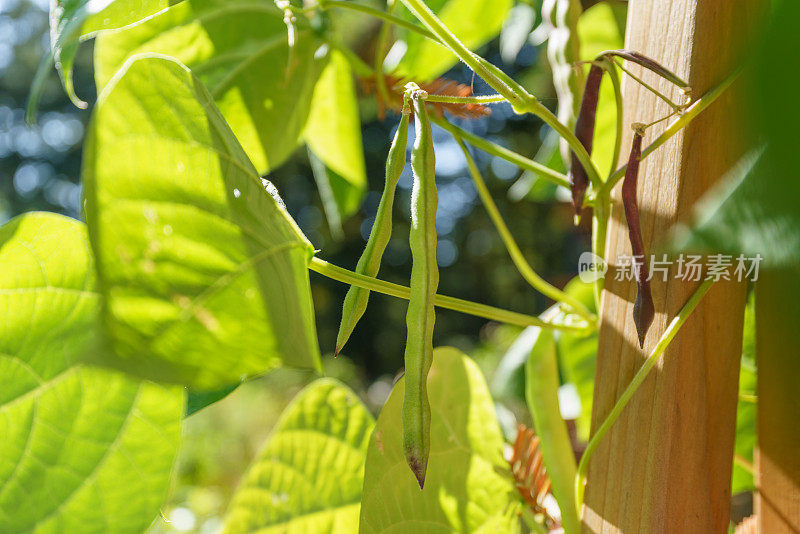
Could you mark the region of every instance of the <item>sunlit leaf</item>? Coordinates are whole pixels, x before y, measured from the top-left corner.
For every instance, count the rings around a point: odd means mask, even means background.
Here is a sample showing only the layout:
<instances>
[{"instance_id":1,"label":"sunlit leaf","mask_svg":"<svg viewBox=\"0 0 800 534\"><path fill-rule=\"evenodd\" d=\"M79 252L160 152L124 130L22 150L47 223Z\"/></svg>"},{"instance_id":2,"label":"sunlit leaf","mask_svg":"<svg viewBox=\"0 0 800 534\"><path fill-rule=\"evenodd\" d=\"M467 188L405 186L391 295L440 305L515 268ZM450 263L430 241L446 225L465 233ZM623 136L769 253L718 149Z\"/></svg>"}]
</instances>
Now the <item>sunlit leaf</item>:
<instances>
[{"instance_id":1,"label":"sunlit leaf","mask_svg":"<svg viewBox=\"0 0 800 534\"><path fill-rule=\"evenodd\" d=\"M169 485L171 468L177 450L184 397L179 388L167 389L147 382L138 382L116 372L80 366L87 351L97 350L99 300L91 255L84 225L60 215L35 213L16 218L0 229L0 378L0 532L9 533L141 533L157 515Z\"/></svg>"},{"instance_id":2,"label":"sunlit leaf","mask_svg":"<svg viewBox=\"0 0 800 534\"><path fill-rule=\"evenodd\" d=\"M248 0L233 2L226 0L188 0L168 11L132 28L101 34L97 40L95 58L97 87L104 87L130 55L145 52L161 53L176 58L189 67L207 87L223 115L260 174L279 166L296 148L307 119L314 86L327 60L327 48L314 34L303 17L298 14L296 41L290 53L287 30L282 13L271 0Z\"/></svg>"},{"instance_id":3,"label":"sunlit leaf","mask_svg":"<svg viewBox=\"0 0 800 534\"><path fill-rule=\"evenodd\" d=\"M507 15L513 4L512 0L430 0L425 3L433 10L447 27L468 47L474 50L498 35L502 28ZM405 38L407 50L397 68L399 74L423 81L428 81L439 76L456 64L459 60L451 51L416 33L408 33ZM403 6L399 11L407 18L419 23Z\"/></svg>"},{"instance_id":4,"label":"sunlit leaf","mask_svg":"<svg viewBox=\"0 0 800 534\"><path fill-rule=\"evenodd\" d=\"M475 363L454 348L435 349L428 382L431 411L431 448L424 489L420 490L416 479L407 464L403 454L401 419L404 379L399 380L381 412L368 450L360 528L360 533L389 532L438 533L443 532L512 533L518 531L518 506L507 465L502 456L503 440L494 412L494 407L482 374Z\"/></svg>"},{"instance_id":5,"label":"sunlit leaf","mask_svg":"<svg viewBox=\"0 0 800 534\"><path fill-rule=\"evenodd\" d=\"M373 418L354 393L341 383L331 379L319 379L303 390L285 410L265 446L250 468L232 501L223 534L258 533L289 533L344 534L357 532L367 445L374 426Z\"/></svg>"},{"instance_id":6,"label":"sunlit leaf","mask_svg":"<svg viewBox=\"0 0 800 534\"><path fill-rule=\"evenodd\" d=\"M309 148L330 172L326 173L335 205L338 209L340 219L350 216L359 209L367 184L358 107L352 70L346 58L340 52L333 52L315 88L310 113L303 136Z\"/></svg>"},{"instance_id":7,"label":"sunlit leaf","mask_svg":"<svg viewBox=\"0 0 800 534\"><path fill-rule=\"evenodd\" d=\"M262 181L215 106L209 94L187 68L171 58L144 56L133 57L101 94L86 143L84 171L89 229L106 303L106 321L116 354L105 362L156 380L176 382L203 390L212 390L282 365L320 367L307 267L313 248L286 211L272 184Z\"/></svg>"}]
</instances>

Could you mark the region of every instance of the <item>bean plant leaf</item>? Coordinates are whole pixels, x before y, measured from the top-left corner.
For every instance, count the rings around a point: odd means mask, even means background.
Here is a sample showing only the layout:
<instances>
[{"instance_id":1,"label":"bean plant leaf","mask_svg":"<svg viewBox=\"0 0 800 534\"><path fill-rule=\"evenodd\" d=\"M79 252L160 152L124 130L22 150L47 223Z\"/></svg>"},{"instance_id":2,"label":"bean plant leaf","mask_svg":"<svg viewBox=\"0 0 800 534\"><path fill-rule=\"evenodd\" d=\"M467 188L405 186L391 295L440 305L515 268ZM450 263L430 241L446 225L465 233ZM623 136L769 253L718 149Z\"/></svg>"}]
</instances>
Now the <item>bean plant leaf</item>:
<instances>
[{"instance_id":1,"label":"bean plant leaf","mask_svg":"<svg viewBox=\"0 0 800 534\"><path fill-rule=\"evenodd\" d=\"M623 47L627 5L608 2L600 2L584 12L579 19L577 29L581 45L579 58L583 61L592 61L602 52L608 50L619 49ZM618 165L618 161L612 161L617 131L617 109L613 85L609 76L605 75L601 83L599 101L596 117L592 155L592 159L602 172L609 172Z\"/></svg>"},{"instance_id":2,"label":"bean plant leaf","mask_svg":"<svg viewBox=\"0 0 800 534\"><path fill-rule=\"evenodd\" d=\"M483 45L500 33L507 15L513 4L512 0L426 0L426 4L433 10L446 26L468 47L473 50ZM406 51L397 68L399 74L423 81L431 80L441 75L457 63L458 59L450 50L416 33L407 33L405 37ZM399 12L409 20L417 22L413 15L403 6Z\"/></svg>"},{"instance_id":3,"label":"bean plant leaf","mask_svg":"<svg viewBox=\"0 0 800 534\"><path fill-rule=\"evenodd\" d=\"M11 221L0 229L0 387L0 533L30 532L141 533L154 520L167 491L179 438L184 396L179 388L167 388L131 379L120 373L80 365L86 351L97 350L99 299L93 265L84 224L59 215L32 212Z\"/></svg>"},{"instance_id":4,"label":"bean plant leaf","mask_svg":"<svg viewBox=\"0 0 800 534\"><path fill-rule=\"evenodd\" d=\"M159 53L174 57L189 67L207 87L223 115L258 171L263 174L281 164L296 148L307 119L314 86L328 58L326 45L313 33L304 17L297 15L295 44L289 51L287 30L282 13L271 0L188 0L143 23L121 31L105 32L98 37L95 54L96 85L103 88L131 55L147 52Z\"/></svg>"},{"instance_id":5,"label":"bean plant leaf","mask_svg":"<svg viewBox=\"0 0 800 534\"><path fill-rule=\"evenodd\" d=\"M310 113L303 136L311 152L323 162L328 171L326 174L340 220L356 212L366 191L367 183L357 99L352 70L347 59L339 52L334 51L315 88Z\"/></svg>"},{"instance_id":6,"label":"bean plant leaf","mask_svg":"<svg viewBox=\"0 0 800 534\"><path fill-rule=\"evenodd\" d=\"M350 389L334 379L320 379L305 388L285 410L265 446L250 468L232 501L222 534L306 532L336 534L357 532L367 445L374 426L373 417Z\"/></svg>"},{"instance_id":7,"label":"bean plant leaf","mask_svg":"<svg viewBox=\"0 0 800 534\"><path fill-rule=\"evenodd\" d=\"M32 87L27 113L32 120L48 72L54 61L66 92L75 105L83 108L87 105L75 94L72 78L72 70L75 56L80 42L91 37L100 30L118 28L135 23L166 9L183 0L53 0L50 6L50 25L51 51L41 62Z\"/></svg>"},{"instance_id":8,"label":"bean plant leaf","mask_svg":"<svg viewBox=\"0 0 800 534\"><path fill-rule=\"evenodd\" d=\"M273 185L261 179L215 106L209 93L184 65L169 57L145 55L132 57L100 95L86 143L83 174L90 236L97 260L101 287L106 300L105 319L115 352L103 362L155 380L180 383L201 390L213 390L282 365L320 368L307 265L314 250L287 212Z\"/></svg>"},{"instance_id":9,"label":"bean plant leaf","mask_svg":"<svg viewBox=\"0 0 800 534\"><path fill-rule=\"evenodd\" d=\"M518 510L514 487L502 454L503 440L487 385L482 374L474 362L454 348L439 348L434 351L433 362L428 379L431 414L430 457L423 491L403 457L401 418L404 391L404 379L399 380L382 410L369 445L362 503L360 530L362 534L377 532L414 532L420 534L446 532L518 532Z\"/></svg>"}]
</instances>

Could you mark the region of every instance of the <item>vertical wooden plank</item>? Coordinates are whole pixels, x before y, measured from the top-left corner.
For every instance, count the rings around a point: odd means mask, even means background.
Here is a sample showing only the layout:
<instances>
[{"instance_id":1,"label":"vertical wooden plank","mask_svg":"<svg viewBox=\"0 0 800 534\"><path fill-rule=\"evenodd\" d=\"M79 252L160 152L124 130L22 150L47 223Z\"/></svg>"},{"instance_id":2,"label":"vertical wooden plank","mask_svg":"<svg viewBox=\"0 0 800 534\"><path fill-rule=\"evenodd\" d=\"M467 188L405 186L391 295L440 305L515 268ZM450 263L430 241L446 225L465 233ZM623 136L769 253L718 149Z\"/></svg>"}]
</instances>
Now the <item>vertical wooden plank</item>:
<instances>
[{"instance_id":1,"label":"vertical wooden plank","mask_svg":"<svg viewBox=\"0 0 800 534\"><path fill-rule=\"evenodd\" d=\"M582 518L585 532L727 532L745 285L731 280L715 285L688 321L598 449L590 464ZM740 60L739 52L760 16L767 0L630 0L625 47L646 53L690 82L694 95L700 95L726 77ZM652 252L677 220L686 220L695 201L740 157L745 147L734 119L737 107L736 91L731 91L706 111L702 116L642 163L638 187L644 245ZM606 253L609 269L602 300L600 337L592 425L598 427L671 320L699 283L679 280L674 263L665 282L657 278L651 282L657 315L645 341L644 351L639 348L632 313L636 285L616 278L619 257L631 254L619 187L615 189ZM670 107L627 77L624 83L625 123L653 121L670 113ZM628 67L675 101L681 99L678 89L629 63ZM645 145L662 131L668 121L647 130ZM630 147L631 131L626 132L624 146Z\"/></svg>"},{"instance_id":2,"label":"vertical wooden plank","mask_svg":"<svg viewBox=\"0 0 800 534\"><path fill-rule=\"evenodd\" d=\"M800 532L800 397L798 393L798 380L800 376L800 331L796 322L800 314L800 269L787 269L779 271L763 271L756 285L756 351L758 363L758 437L756 510L761 532L767 534L792 534Z\"/></svg>"}]
</instances>

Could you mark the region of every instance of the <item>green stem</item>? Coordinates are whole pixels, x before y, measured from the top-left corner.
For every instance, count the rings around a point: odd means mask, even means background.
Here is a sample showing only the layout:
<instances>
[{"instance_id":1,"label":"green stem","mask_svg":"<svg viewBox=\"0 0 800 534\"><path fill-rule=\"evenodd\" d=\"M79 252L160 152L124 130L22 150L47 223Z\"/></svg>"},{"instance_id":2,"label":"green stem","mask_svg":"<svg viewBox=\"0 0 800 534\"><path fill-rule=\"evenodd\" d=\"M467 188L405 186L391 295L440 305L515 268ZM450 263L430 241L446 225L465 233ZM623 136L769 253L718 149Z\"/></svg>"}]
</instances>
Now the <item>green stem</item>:
<instances>
[{"instance_id":1,"label":"green stem","mask_svg":"<svg viewBox=\"0 0 800 534\"><path fill-rule=\"evenodd\" d=\"M317 5L322 9L337 8L349 9L373 16L380 19L421 35L443 45L439 39L432 33L426 29L406 20L381 10L376 9L372 7L347 0L320 0ZM316 5L308 8L296 8L297 11L305 12L316 7Z\"/></svg>"},{"instance_id":2,"label":"green stem","mask_svg":"<svg viewBox=\"0 0 800 534\"><path fill-rule=\"evenodd\" d=\"M569 180L567 176L537 162L523 156L513 151L494 143L454 125L443 119L431 117L431 121L454 135L464 140L487 153L510 162L522 169L528 170L549 181L559 186L569 188Z\"/></svg>"},{"instance_id":3,"label":"green stem","mask_svg":"<svg viewBox=\"0 0 800 534\"><path fill-rule=\"evenodd\" d=\"M382 19L404 28L421 34L448 48L461 60L510 103L518 113L530 112L540 117L564 138L586 169L593 184L598 187L601 182L597 168L588 153L569 128L561 123L555 115L517 83L499 69L467 48L438 18L422 0L402 0L412 13L426 26L426 30L395 16L373 8L353 2L341 0L323 0L318 5L323 8L343 8L356 10Z\"/></svg>"},{"instance_id":4,"label":"green stem","mask_svg":"<svg viewBox=\"0 0 800 534\"><path fill-rule=\"evenodd\" d=\"M741 67L733 72L722 82L689 106L684 113L669 125L665 131L648 146L643 151L640 160L643 160L664 144L672 137L687 125L721 96L724 92L738 77L742 71ZM606 181L603 188L609 191L624 177L627 165L623 165Z\"/></svg>"},{"instance_id":5,"label":"green stem","mask_svg":"<svg viewBox=\"0 0 800 534\"><path fill-rule=\"evenodd\" d=\"M480 95L463 97L446 95L429 94L425 101L432 102L459 104L483 104L481 105L496 103L506 102L506 98L501 95Z\"/></svg>"},{"instance_id":6,"label":"green stem","mask_svg":"<svg viewBox=\"0 0 800 534\"><path fill-rule=\"evenodd\" d=\"M755 475L755 469L753 463L748 460L742 456L738 454L734 454L734 463L737 464L751 475Z\"/></svg>"},{"instance_id":7,"label":"green stem","mask_svg":"<svg viewBox=\"0 0 800 534\"><path fill-rule=\"evenodd\" d=\"M593 214L592 237L592 251L594 255L605 260L605 248L607 236L608 220L611 207L609 195L601 192L595 200ZM599 277L593 285L593 289L596 308L599 312L601 308L601 298L605 280L604 277Z\"/></svg>"},{"instance_id":8,"label":"green stem","mask_svg":"<svg viewBox=\"0 0 800 534\"><path fill-rule=\"evenodd\" d=\"M515 266L524 279L536 290L557 302L562 302L568 305L578 314L591 323L596 323L597 319L581 302L550 284L538 275L526 260L514 238L504 221L475 162L464 143L458 136L454 134L454 138L461 148L467 162L468 168L480 198L489 216L497 230Z\"/></svg>"},{"instance_id":9,"label":"green stem","mask_svg":"<svg viewBox=\"0 0 800 534\"><path fill-rule=\"evenodd\" d=\"M509 78L502 79L492 70L486 67L483 62L478 60L475 54L471 51L444 25L423 0L402 0L406 6L424 26L428 29L463 62L468 66L496 91L508 100L515 109L523 108L533 97L518 84Z\"/></svg>"},{"instance_id":10,"label":"green stem","mask_svg":"<svg viewBox=\"0 0 800 534\"><path fill-rule=\"evenodd\" d=\"M624 105L620 77L616 69L616 65L612 60L605 59L606 70L612 83L615 95L616 109L616 133L614 150L611 162L611 168L608 174L613 174L620 157L623 133L624 131Z\"/></svg>"},{"instance_id":11,"label":"green stem","mask_svg":"<svg viewBox=\"0 0 800 534\"><path fill-rule=\"evenodd\" d=\"M680 106L676 104L669 98L665 95L657 90L653 87L624 67L624 65L620 62L615 61L621 70L630 77L646 89L665 102L674 110L680 109Z\"/></svg>"},{"instance_id":12,"label":"green stem","mask_svg":"<svg viewBox=\"0 0 800 534\"><path fill-rule=\"evenodd\" d=\"M434 304L439 307L499 322L521 326L535 326L581 332L586 332L594 328L594 324L582 325L557 324L544 321L540 318L499 308L452 297L437 294L434 299ZM364 276L314 257L309 264L309 269L334 280L398 298L408 300L410 296L410 291L408 287L375 278Z\"/></svg>"},{"instance_id":13,"label":"green stem","mask_svg":"<svg viewBox=\"0 0 800 534\"><path fill-rule=\"evenodd\" d=\"M757 396L753 394L739 393L738 398L739 396L739 401L757 404Z\"/></svg>"},{"instance_id":14,"label":"green stem","mask_svg":"<svg viewBox=\"0 0 800 534\"><path fill-rule=\"evenodd\" d=\"M383 73L383 64L385 60L386 47L389 31L389 23L384 20L381 26L377 40L375 50L375 63L374 67L376 75L376 85L380 98L385 102L390 102L390 97ZM387 5L388 10L387 14L392 15L397 4L397 0L388 0Z\"/></svg>"},{"instance_id":15,"label":"green stem","mask_svg":"<svg viewBox=\"0 0 800 534\"><path fill-rule=\"evenodd\" d=\"M591 438L579 463L575 489L579 508L583 502L584 489L589 462L595 450L616 421L634 394L642 384L685 322L697 306L713 284L713 280L705 280L691 296L665 330L656 346L632 379L608 415Z\"/></svg>"},{"instance_id":16,"label":"green stem","mask_svg":"<svg viewBox=\"0 0 800 534\"><path fill-rule=\"evenodd\" d=\"M592 233L592 251L597 257L604 258L609 215L611 208L610 195L601 187L595 196L594 203ZM611 165L611 173L615 168L620 156L624 124L623 115L623 102L620 79L614 62L607 58L603 60L605 70L609 75L614 89L616 105L616 127L615 142ZM593 290L596 308L599 312L601 305L601 299L605 281L604 277L599 277L593 285Z\"/></svg>"},{"instance_id":17,"label":"green stem","mask_svg":"<svg viewBox=\"0 0 800 534\"><path fill-rule=\"evenodd\" d=\"M583 145L569 128L558 120L558 118L547 108L537 100L533 99L528 101L526 105L521 108L521 110L535 114L558 133L569 145L570 149L575 153L581 163L587 171L588 176L593 187L599 188L602 183L597 167Z\"/></svg>"}]
</instances>

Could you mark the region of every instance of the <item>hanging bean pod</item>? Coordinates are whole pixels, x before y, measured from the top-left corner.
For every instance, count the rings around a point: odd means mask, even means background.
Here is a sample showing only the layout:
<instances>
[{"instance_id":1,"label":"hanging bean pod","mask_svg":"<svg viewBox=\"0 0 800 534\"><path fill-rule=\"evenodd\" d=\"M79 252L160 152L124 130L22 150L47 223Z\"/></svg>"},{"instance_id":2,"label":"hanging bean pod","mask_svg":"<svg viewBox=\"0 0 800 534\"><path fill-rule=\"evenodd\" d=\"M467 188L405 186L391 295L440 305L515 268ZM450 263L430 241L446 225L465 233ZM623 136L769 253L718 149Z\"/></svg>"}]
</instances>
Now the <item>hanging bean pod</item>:
<instances>
[{"instance_id":1,"label":"hanging bean pod","mask_svg":"<svg viewBox=\"0 0 800 534\"><path fill-rule=\"evenodd\" d=\"M622 187L622 199L628 227L634 265L634 270L637 286L637 294L634 306L633 315L640 346L643 347L645 336L654 318L654 307L649 280L649 274L641 230L637 194L637 187L644 127L640 124L634 124L634 133L631 151L625 176Z\"/></svg>"},{"instance_id":2,"label":"hanging bean pod","mask_svg":"<svg viewBox=\"0 0 800 534\"><path fill-rule=\"evenodd\" d=\"M391 236L393 203L397 184L405 166L406 158L407 134L410 110L406 104L403 108L402 117L388 154L385 170L385 181L383 191L368 241L355 269L356 273L376 278L379 271L381 260ZM366 310L370 293L367 289L351 286L344 299L341 321L337 337L335 354L339 353L349 338L358 322Z\"/></svg>"},{"instance_id":3,"label":"hanging bean pod","mask_svg":"<svg viewBox=\"0 0 800 534\"><path fill-rule=\"evenodd\" d=\"M599 57L608 57L613 56L633 62L651 71L687 92L691 91L689 84L664 66L652 59L639 52L630 50L621 49L603 52Z\"/></svg>"},{"instance_id":4,"label":"hanging bean pod","mask_svg":"<svg viewBox=\"0 0 800 534\"><path fill-rule=\"evenodd\" d=\"M433 348L433 329L435 320L434 301L439 279L436 254L437 240L435 221L438 199L434 173L434 150L430 124L425 102L426 92L421 90L414 84L408 84L407 88L413 107L416 135L411 158L413 174L413 184L411 200L411 226L409 239L412 256L412 267L409 302L406 321L407 325L407 339L405 351L405 387L402 422L403 426L403 444L406 459L422 490L424 483L430 448L430 408L427 391L427 376L432 362Z\"/></svg>"},{"instance_id":5,"label":"hanging bean pod","mask_svg":"<svg viewBox=\"0 0 800 534\"><path fill-rule=\"evenodd\" d=\"M585 85L579 112L575 126L575 135L590 155L593 147L593 139L600 86L604 70L602 66L592 63ZM572 201L576 217L580 216L586 190L589 184L589 180L587 172L574 152L571 152L571 169L570 173Z\"/></svg>"}]
</instances>

